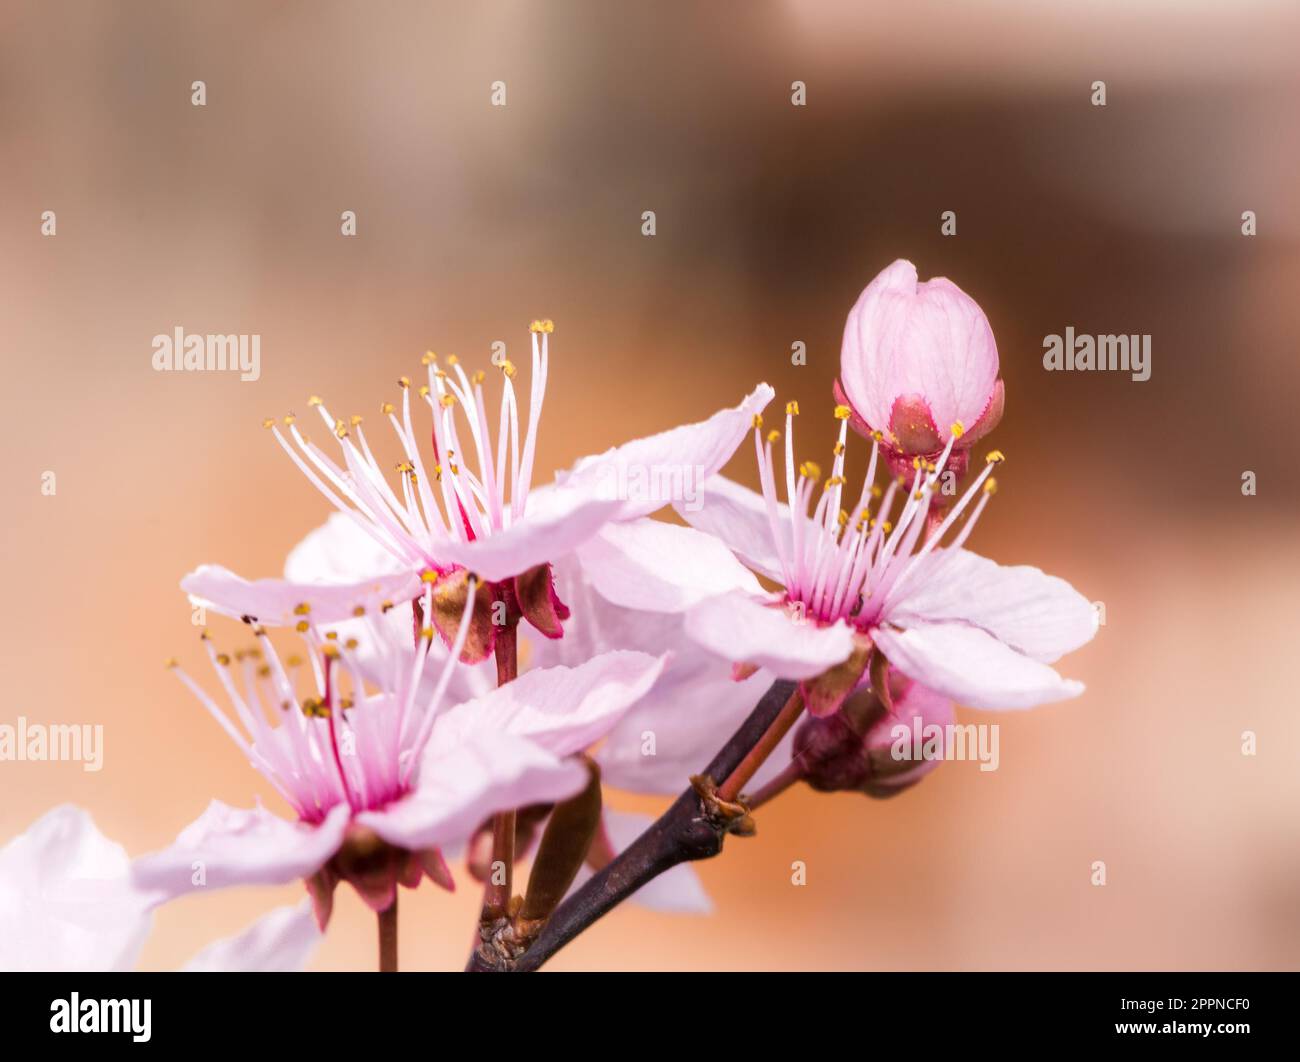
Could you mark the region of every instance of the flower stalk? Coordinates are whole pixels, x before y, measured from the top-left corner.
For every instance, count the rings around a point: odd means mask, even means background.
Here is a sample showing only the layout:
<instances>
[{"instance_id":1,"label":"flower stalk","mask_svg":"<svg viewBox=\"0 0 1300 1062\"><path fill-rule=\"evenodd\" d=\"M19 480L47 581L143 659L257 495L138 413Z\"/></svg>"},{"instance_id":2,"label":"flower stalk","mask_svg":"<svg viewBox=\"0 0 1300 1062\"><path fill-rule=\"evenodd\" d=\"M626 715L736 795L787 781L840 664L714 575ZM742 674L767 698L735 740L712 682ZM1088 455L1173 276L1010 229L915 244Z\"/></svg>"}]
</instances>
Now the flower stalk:
<instances>
[{"instance_id":1,"label":"flower stalk","mask_svg":"<svg viewBox=\"0 0 1300 1062\"><path fill-rule=\"evenodd\" d=\"M395 892L393 901L389 907L377 913L378 941L378 955L379 973L398 972L398 900Z\"/></svg>"}]
</instances>

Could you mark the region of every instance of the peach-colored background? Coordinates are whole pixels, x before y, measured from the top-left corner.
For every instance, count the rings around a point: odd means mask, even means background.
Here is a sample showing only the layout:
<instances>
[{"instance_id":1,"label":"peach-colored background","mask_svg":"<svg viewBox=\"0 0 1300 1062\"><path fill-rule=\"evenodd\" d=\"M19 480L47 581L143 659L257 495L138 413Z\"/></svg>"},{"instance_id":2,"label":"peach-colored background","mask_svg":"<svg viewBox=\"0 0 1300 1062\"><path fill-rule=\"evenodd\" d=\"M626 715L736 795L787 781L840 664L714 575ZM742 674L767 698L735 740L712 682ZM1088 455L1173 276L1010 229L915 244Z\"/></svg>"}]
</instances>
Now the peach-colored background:
<instances>
[{"instance_id":1,"label":"peach-colored background","mask_svg":"<svg viewBox=\"0 0 1300 1062\"><path fill-rule=\"evenodd\" d=\"M96 775L71 764L0 764L0 842L61 800L80 803L134 855L163 845L214 796L236 804L275 797L161 665L169 654L201 662L178 577L203 560L266 576L327 508L257 425L321 392L342 412L372 413L427 346L485 364L493 339L519 345L537 314L558 322L539 464L548 471L630 436L709 414L766 378L809 413L829 407L843 317L863 283L898 255L960 283L990 314L1000 346L1009 410L995 441L1010 457L974 545L998 560L1041 564L1106 604L1107 626L1062 668L1090 686L1080 701L1003 717L1001 770L952 763L893 802L795 792L760 814L760 832L699 869L719 911L704 921L620 909L558 957L554 968L1296 968L1300 957L1300 732L1293 672L1297 618L1296 345L1300 339L1296 7L1279 3L852 4L4 3L0 4L0 352L3 357L3 721L100 722L106 727L106 767ZM200 895L163 909L143 962L162 969L301 890L294 886ZM464 960L478 893L467 881L457 894L403 894L402 959L406 968L456 968ZM150 338L174 328L262 334L261 381L152 372ZM1153 378L1044 373L1041 338L1065 329L1153 334ZM315 969L371 967L374 921L344 890ZM804 416L805 453L824 459L830 417ZM339 213L358 211L360 236L339 236ZM939 212L957 211L959 236L940 237ZM508 107L489 106L492 81L508 83ZM1093 80L1107 80L1108 107L1088 103ZM1239 235L1244 209L1258 212L1259 236ZM808 83L808 107L790 106L792 80ZM58 237L38 233L43 210L57 211ZM657 211L658 236L640 236L640 213ZM190 106L194 79L207 81L208 106ZM1240 494L1242 471L1258 473L1258 497ZM1258 733L1258 756L1240 755L1244 729ZM1092 861L1106 861L1109 884L1089 884ZM789 365L793 341L807 343L808 366ZM807 862L808 885L789 884L794 859ZM41 496L43 471L57 472L57 496ZM754 482L746 449L731 471Z\"/></svg>"}]
</instances>

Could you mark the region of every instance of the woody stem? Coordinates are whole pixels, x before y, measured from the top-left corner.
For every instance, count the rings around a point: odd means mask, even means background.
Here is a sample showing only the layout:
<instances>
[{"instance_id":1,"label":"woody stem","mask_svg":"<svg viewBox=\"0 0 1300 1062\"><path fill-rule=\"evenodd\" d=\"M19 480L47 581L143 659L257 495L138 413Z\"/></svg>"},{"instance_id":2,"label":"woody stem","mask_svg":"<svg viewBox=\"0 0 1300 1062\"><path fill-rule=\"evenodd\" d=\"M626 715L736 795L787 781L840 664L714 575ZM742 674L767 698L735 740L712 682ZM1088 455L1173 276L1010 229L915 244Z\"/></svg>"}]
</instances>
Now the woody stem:
<instances>
[{"instance_id":1,"label":"woody stem","mask_svg":"<svg viewBox=\"0 0 1300 1062\"><path fill-rule=\"evenodd\" d=\"M398 902L395 890L392 905L377 914L378 934L379 972L398 972L398 946L397 942L398 922Z\"/></svg>"},{"instance_id":2,"label":"woody stem","mask_svg":"<svg viewBox=\"0 0 1300 1062\"><path fill-rule=\"evenodd\" d=\"M711 814L694 785L686 789L662 816L638 838L563 902L524 953L515 960L499 961L479 948L471 955L467 970L528 972L539 968L556 952L647 883L678 864L717 856L731 827ZM777 680L758 703L750 715L703 772L710 778L733 776L752 749L765 740L779 716L790 711L790 701L797 699L794 683Z\"/></svg>"}]
</instances>

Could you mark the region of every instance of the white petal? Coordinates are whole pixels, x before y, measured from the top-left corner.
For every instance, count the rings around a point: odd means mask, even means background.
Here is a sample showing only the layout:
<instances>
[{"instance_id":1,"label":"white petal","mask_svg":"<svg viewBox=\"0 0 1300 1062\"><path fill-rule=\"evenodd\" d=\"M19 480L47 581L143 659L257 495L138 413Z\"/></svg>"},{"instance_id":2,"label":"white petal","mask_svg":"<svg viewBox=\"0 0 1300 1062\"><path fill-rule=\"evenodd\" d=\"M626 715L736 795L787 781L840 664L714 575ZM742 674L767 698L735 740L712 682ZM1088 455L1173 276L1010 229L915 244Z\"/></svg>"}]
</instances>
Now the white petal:
<instances>
[{"instance_id":1,"label":"white petal","mask_svg":"<svg viewBox=\"0 0 1300 1062\"><path fill-rule=\"evenodd\" d=\"M798 679L811 678L846 660L853 650L853 636L848 626L841 620L830 626L820 626L809 620L799 621L782 607L741 593L733 593L705 600L686 614L686 632L697 641L727 660L754 664L767 669L779 678Z\"/></svg>"},{"instance_id":2,"label":"white petal","mask_svg":"<svg viewBox=\"0 0 1300 1062\"><path fill-rule=\"evenodd\" d=\"M720 475L715 475L703 485L698 504L677 504L675 509L692 527L718 538L749 567L778 582L784 582L784 575L773 534L766 503L762 495ZM776 509L785 556L792 556L790 512L787 505L781 503Z\"/></svg>"},{"instance_id":3,"label":"white petal","mask_svg":"<svg viewBox=\"0 0 1300 1062\"><path fill-rule=\"evenodd\" d=\"M1061 678L1050 666L1018 653L981 629L956 623L921 623L902 631L889 628L874 629L872 635L891 663L920 684L975 708L1025 708L1076 697L1084 691L1082 683Z\"/></svg>"},{"instance_id":4,"label":"white petal","mask_svg":"<svg viewBox=\"0 0 1300 1062\"><path fill-rule=\"evenodd\" d=\"M170 847L136 860L131 871L138 888L157 893L164 900L198 889L212 889L244 884L282 884L313 875L339 850L351 813L346 803L333 808L322 823L311 825L282 819L259 805L251 809L237 809L214 800L199 818L184 829Z\"/></svg>"},{"instance_id":5,"label":"white petal","mask_svg":"<svg viewBox=\"0 0 1300 1062\"><path fill-rule=\"evenodd\" d=\"M591 537L619 513L622 504L616 500L601 498L588 492L544 485L530 492L525 517L509 528L469 542L448 542L437 547L439 559L459 564L487 580L497 581L512 577L570 552Z\"/></svg>"},{"instance_id":6,"label":"white petal","mask_svg":"<svg viewBox=\"0 0 1300 1062\"><path fill-rule=\"evenodd\" d=\"M594 755L607 785L632 792L674 794L683 791L690 776L701 772L741 725L773 681L771 674L762 670L740 682L731 679L731 665L710 654L704 662L708 667L681 667L675 658L664 677L619 723Z\"/></svg>"},{"instance_id":7,"label":"white petal","mask_svg":"<svg viewBox=\"0 0 1300 1062\"><path fill-rule=\"evenodd\" d=\"M349 584L304 584L275 579L247 580L220 566L203 564L180 582L193 603L221 614L238 618L248 617L266 626L293 626L306 616L315 624L329 623L351 618L358 607L371 614L380 612L384 604L410 601L420 593L421 584L417 573L384 574ZM308 606L305 613L300 610L302 605Z\"/></svg>"},{"instance_id":8,"label":"white petal","mask_svg":"<svg viewBox=\"0 0 1300 1062\"><path fill-rule=\"evenodd\" d=\"M753 574L736 560L732 553L720 540L696 530L647 519L609 525L577 551L585 573L598 592L608 600L626 608L664 612L683 612L709 597L735 590L757 595L763 591Z\"/></svg>"},{"instance_id":9,"label":"white petal","mask_svg":"<svg viewBox=\"0 0 1300 1062\"><path fill-rule=\"evenodd\" d=\"M468 732L455 741L439 743L437 727L422 759L414 791L384 809L359 813L356 822L370 828L390 843L413 850L464 843L478 826L498 811L565 799L582 789L587 781L587 770L574 760L563 760L531 740L500 732Z\"/></svg>"},{"instance_id":10,"label":"white petal","mask_svg":"<svg viewBox=\"0 0 1300 1062\"><path fill-rule=\"evenodd\" d=\"M583 458L559 478L563 484L601 497L621 499L623 505L618 519L631 519L651 513L668 504L693 502L701 485L728 462L751 427L754 415L762 411L775 394L771 387L763 383L736 407L721 410L706 421L685 425Z\"/></svg>"},{"instance_id":11,"label":"white petal","mask_svg":"<svg viewBox=\"0 0 1300 1062\"><path fill-rule=\"evenodd\" d=\"M903 585L898 599L886 609L890 621L904 628L916 623L958 621L983 629L1017 651L1047 664L1091 640L1097 631L1098 619L1093 605L1064 580L1030 566L1004 566L969 551L938 549L922 560Z\"/></svg>"},{"instance_id":12,"label":"white petal","mask_svg":"<svg viewBox=\"0 0 1300 1062\"><path fill-rule=\"evenodd\" d=\"M290 551L285 563L284 575L289 582L339 584L361 582L374 575L399 574L408 568L361 528L355 518L337 510L329 516L326 522L312 531Z\"/></svg>"},{"instance_id":13,"label":"white petal","mask_svg":"<svg viewBox=\"0 0 1300 1062\"><path fill-rule=\"evenodd\" d=\"M666 664L665 658L632 651L612 651L573 668L561 666L527 671L515 680L479 698L450 709L436 723L430 745L440 750L453 748L468 734L505 734L527 738L558 756L567 756L580 751L607 734L621 716L653 686Z\"/></svg>"},{"instance_id":14,"label":"white petal","mask_svg":"<svg viewBox=\"0 0 1300 1062\"><path fill-rule=\"evenodd\" d=\"M0 969L15 971L102 971L131 969L153 923L147 896L131 887L128 876L130 863L124 849L101 834L87 812L68 804L53 809L0 850Z\"/></svg>"},{"instance_id":15,"label":"white petal","mask_svg":"<svg viewBox=\"0 0 1300 1062\"><path fill-rule=\"evenodd\" d=\"M310 899L297 904L279 907L255 922L235 937L219 940L205 947L181 968L183 972L294 972L302 970L324 937L317 926Z\"/></svg>"}]
</instances>

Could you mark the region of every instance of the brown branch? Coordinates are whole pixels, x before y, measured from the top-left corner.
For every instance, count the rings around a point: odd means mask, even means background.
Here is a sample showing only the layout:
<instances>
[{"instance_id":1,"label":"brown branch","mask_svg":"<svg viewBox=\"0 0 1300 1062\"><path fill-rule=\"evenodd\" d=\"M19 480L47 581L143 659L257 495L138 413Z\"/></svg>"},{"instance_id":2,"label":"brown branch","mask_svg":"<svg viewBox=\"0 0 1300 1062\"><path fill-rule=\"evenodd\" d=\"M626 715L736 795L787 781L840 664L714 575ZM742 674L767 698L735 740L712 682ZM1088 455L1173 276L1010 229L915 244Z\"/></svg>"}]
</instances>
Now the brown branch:
<instances>
[{"instance_id":1,"label":"brown branch","mask_svg":"<svg viewBox=\"0 0 1300 1062\"><path fill-rule=\"evenodd\" d=\"M710 763L703 777L680 795L666 812L625 850L558 907L527 951L516 959L493 962L476 948L466 969L470 972L502 971L525 972L539 969L549 958L605 914L651 880L680 863L713 857L721 851L726 834L737 824L710 792L706 780L725 779L732 775L755 747L761 744L797 690L796 683L782 680L772 685L743 724Z\"/></svg>"}]
</instances>

